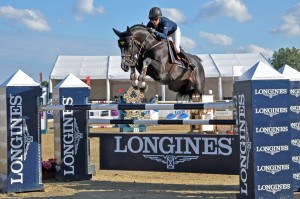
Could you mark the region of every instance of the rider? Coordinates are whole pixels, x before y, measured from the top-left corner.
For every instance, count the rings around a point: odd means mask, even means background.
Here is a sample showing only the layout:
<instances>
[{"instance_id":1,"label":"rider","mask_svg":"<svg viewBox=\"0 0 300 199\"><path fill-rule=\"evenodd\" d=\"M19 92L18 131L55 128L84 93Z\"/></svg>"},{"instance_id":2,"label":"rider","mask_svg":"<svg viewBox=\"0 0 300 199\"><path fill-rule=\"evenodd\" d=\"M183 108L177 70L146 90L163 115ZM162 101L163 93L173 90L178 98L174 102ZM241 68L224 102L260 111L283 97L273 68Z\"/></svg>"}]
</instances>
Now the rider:
<instances>
[{"instance_id":1,"label":"rider","mask_svg":"<svg viewBox=\"0 0 300 199\"><path fill-rule=\"evenodd\" d=\"M151 28L151 32L157 37L158 37L162 39L166 39L169 37L171 37L174 44L175 49L176 53L176 57L179 61L181 57L186 60L188 67L189 67L193 70L195 67L195 65L189 62L189 60L184 53L180 47L181 33L180 29L175 22L171 20L166 17L163 17L162 14L161 9L157 7L154 7L150 9L149 14L149 20L150 20L147 25L147 27Z\"/></svg>"}]
</instances>

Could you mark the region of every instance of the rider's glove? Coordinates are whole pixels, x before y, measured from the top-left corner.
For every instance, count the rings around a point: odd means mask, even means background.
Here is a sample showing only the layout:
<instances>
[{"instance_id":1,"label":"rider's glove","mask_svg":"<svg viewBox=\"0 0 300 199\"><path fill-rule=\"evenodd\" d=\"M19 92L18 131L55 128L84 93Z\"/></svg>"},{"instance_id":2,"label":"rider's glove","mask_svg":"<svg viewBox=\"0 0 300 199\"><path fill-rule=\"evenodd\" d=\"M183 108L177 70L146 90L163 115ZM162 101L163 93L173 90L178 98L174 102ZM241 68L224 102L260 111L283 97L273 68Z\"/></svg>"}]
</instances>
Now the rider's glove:
<instances>
[{"instance_id":1,"label":"rider's glove","mask_svg":"<svg viewBox=\"0 0 300 199\"><path fill-rule=\"evenodd\" d=\"M148 31L152 34L156 32L155 29L151 28L149 28Z\"/></svg>"}]
</instances>

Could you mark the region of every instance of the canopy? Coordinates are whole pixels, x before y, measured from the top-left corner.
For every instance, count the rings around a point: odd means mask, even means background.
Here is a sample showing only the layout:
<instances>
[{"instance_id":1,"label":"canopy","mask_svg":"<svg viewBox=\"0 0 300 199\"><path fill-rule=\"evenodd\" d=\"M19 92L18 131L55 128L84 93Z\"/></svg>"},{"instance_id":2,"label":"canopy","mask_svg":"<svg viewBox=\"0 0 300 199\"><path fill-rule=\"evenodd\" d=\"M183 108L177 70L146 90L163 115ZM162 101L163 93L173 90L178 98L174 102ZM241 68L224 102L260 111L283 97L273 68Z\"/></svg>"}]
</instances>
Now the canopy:
<instances>
[{"instance_id":1,"label":"canopy","mask_svg":"<svg viewBox=\"0 0 300 199\"><path fill-rule=\"evenodd\" d=\"M129 72L125 72L120 68L121 62L121 56L71 56L59 55L53 67L52 71L50 75L50 79L63 79L71 73L81 79L85 79L88 75L92 79L105 79L124 80L128 80L130 75ZM268 64L267 60L259 53L245 53L241 54L196 54L202 61L204 68L206 78L213 77L235 77L240 76L243 72L247 70L258 62L261 61Z\"/></svg>"}]
</instances>

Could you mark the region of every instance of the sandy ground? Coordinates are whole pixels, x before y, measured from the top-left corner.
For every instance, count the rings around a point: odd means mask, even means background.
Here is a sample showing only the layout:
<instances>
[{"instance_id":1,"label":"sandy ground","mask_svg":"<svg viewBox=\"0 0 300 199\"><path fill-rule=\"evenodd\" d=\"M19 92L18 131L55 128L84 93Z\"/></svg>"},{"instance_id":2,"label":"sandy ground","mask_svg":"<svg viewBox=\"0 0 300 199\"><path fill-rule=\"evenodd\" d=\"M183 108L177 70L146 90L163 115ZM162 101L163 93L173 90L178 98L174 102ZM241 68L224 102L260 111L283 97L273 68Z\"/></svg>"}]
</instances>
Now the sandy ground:
<instances>
[{"instance_id":1,"label":"sandy ground","mask_svg":"<svg viewBox=\"0 0 300 199\"><path fill-rule=\"evenodd\" d=\"M220 175L206 174L184 173L145 172L127 171L118 171L96 170L96 175L93 176L92 180L86 181L60 182L54 180L43 180L45 191L24 193L4 194L0 194L0 198L71 198L86 199L99 198L108 199L112 198L129 199L152 199L159 198L163 199L184 198L236 198L239 188L239 176L235 175ZM48 159L54 157L54 151L53 132L42 135L42 147L43 159ZM98 138L91 138L91 158L94 165L99 168L99 148ZM153 127L152 130L158 133L162 132L167 133L173 131L166 128L161 128ZM97 132L101 131L118 131L115 129L92 130ZM187 131L183 127L175 132L183 133ZM300 198L298 194L295 198Z\"/></svg>"}]
</instances>

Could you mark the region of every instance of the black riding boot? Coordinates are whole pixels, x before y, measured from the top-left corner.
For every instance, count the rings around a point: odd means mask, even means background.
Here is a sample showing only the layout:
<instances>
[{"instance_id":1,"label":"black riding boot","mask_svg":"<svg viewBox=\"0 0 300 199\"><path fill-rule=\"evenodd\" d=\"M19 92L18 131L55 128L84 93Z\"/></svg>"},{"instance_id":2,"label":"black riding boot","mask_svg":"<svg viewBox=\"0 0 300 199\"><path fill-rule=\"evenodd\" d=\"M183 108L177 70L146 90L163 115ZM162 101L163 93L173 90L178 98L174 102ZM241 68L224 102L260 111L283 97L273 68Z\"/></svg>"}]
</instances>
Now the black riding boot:
<instances>
[{"instance_id":1,"label":"black riding boot","mask_svg":"<svg viewBox=\"0 0 300 199\"><path fill-rule=\"evenodd\" d=\"M184 51L181 49L180 53L177 54L182 58L182 59L184 63L184 64L186 67L192 69L190 70L194 70L194 69L196 66L191 62L189 60Z\"/></svg>"}]
</instances>

